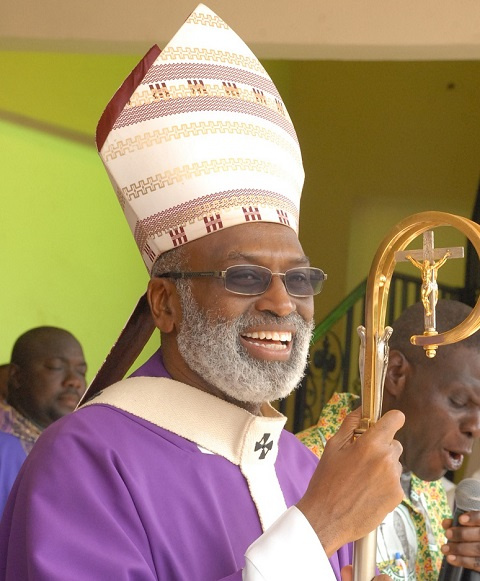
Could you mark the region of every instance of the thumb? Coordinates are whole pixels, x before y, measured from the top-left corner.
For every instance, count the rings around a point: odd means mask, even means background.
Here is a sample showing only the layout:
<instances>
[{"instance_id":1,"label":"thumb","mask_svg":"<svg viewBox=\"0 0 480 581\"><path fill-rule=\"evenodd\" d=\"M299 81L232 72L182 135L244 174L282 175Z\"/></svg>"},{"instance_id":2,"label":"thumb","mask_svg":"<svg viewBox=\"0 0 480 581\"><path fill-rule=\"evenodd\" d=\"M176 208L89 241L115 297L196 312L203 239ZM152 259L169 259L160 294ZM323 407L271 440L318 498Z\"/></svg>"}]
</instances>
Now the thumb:
<instances>
[{"instance_id":1,"label":"thumb","mask_svg":"<svg viewBox=\"0 0 480 581\"><path fill-rule=\"evenodd\" d=\"M403 413L399 410L388 410L372 427L372 434L375 432L382 432L384 437L386 441L390 441L394 439L396 432L403 426L405 421L405 417Z\"/></svg>"}]
</instances>

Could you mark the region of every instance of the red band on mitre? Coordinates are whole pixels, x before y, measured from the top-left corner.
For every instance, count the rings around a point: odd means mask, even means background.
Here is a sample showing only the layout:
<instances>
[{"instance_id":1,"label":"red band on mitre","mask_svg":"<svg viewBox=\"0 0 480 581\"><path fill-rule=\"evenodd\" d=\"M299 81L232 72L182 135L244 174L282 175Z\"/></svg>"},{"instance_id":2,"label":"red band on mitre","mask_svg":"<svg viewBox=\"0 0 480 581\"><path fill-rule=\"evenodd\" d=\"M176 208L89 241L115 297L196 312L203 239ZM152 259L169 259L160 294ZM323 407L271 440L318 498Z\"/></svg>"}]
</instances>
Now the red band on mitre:
<instances>
[{"instance_id":1,"label":"red band on mitre","mask_svg":"<svg viewBox=\"0 0 480 581\"><path fill-rule=\"evenodd\" d=\"M139 62L114 95L106 107L98 123L96 131L96 137L97 151L101 150L116 121L134 92L141 82L154 62L161 52L160 48L155 44L146 54L143 59Z\"/></svg>"}]
</instances>

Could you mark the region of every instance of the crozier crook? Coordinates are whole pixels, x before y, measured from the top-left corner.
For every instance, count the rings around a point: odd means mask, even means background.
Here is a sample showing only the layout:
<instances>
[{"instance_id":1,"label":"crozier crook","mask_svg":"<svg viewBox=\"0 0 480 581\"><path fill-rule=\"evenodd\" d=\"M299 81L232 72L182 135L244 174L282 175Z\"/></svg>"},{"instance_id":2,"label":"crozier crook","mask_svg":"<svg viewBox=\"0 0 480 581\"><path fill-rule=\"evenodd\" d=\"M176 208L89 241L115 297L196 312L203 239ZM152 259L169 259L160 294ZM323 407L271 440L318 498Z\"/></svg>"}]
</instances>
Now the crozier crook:
<instances>
[{"instance_id":1,"label":"crozier crook","mask_svg":"<svg viewBox=\"0 0 480 581\"><path fill-rule=\"evenodd\" d=\"M480 226L471 220L455 215L442 212L430 211L411 215L397 224L382 241L373 260L367 280L365 304L365 327L358 328L361 341L359 364L362 393L361 403L362 409L362 417L356 436L360 435L378 420L381 414L384 381L388 359L388 340L391 334L391 327L385 327L385 320L389 288L396 262L415 255L416 251L405 251L406 247L420 234L428 233L427 239L431 239L431 255L422 257L431 265L440 258L443 263L446 259L460 256L458 248L446 249L436 249L441 255L435 254L433 247L433 237L429 231L439 226L450 226L463 233L470 241L480 257ZM411 342L415 345L422 346L428 357L433 357L438 347L460 341L475 333L480 327L480 298L467 318L459 325L443 333L438 333L435 327L434 294L430 303L434 309L425 309L425 332L421 335L411 336ZM370 581L375 576L376 564L376 529L370 534L354 543L354 581Z\"/></svg>"}]
</instances>

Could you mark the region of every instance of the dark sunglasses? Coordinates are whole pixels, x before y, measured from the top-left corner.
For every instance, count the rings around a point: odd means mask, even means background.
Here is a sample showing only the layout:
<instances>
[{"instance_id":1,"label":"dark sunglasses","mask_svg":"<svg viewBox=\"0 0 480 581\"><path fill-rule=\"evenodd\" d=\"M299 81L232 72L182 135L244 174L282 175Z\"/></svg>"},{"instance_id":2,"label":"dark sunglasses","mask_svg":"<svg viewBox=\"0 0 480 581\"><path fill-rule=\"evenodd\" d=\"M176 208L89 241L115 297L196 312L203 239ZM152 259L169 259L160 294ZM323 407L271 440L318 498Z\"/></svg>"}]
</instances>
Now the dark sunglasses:
<instances>
[{"instance_id":1,"label":"dark sunglasses","mask_svg":"<svg viewBox=\"0 0 480 581\"><path fill-rule=\"evenodd\" d=\"M234 265L222 271L190 272L167 272L156 275L156 277L178 279L202 277L212 277L223 278L225 289L230 292L242 295L259 295L266 292L271 282L273 276L279 276L283 281L287 291L293 297L306 297L316 295L320 293L327 276L321 269L310 267L302 267L289 269L284 273L275 273L266 267L255 265Z\"/></svg>"}]
</instances>

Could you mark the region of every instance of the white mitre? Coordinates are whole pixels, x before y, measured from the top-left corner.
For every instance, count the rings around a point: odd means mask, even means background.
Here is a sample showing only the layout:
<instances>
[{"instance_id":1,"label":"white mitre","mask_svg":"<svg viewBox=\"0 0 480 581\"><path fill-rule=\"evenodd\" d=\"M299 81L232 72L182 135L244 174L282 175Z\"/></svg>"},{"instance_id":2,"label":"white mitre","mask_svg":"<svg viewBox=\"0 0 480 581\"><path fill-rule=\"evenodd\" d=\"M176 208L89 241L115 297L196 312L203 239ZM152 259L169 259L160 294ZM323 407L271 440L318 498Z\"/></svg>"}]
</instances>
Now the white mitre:
<instances>
[{"instance_id":1,"label":"white mitre","mask_svg":"<svg viewBox=\"0 0 480 581\"><path fill-rule=\"evenodd\" d=\"M212 11L200 3L162 52L155 45L125 81L108 105L97 126L97 146L149 273L159 254L188 242L231 226L256 221L282 223L298 232L299 206L304 174L297 136L285 106L274 84L256 57L239 37Z\"/></svg>"}]
</instances>

